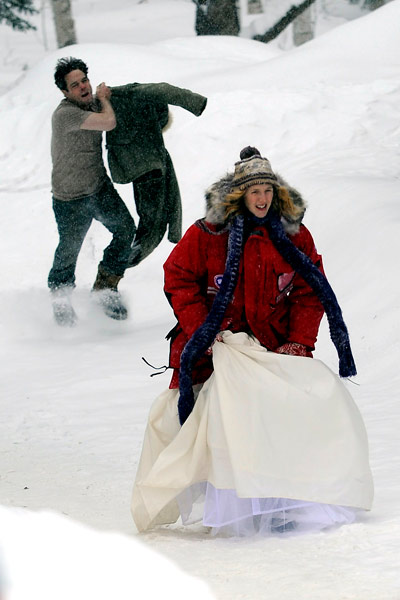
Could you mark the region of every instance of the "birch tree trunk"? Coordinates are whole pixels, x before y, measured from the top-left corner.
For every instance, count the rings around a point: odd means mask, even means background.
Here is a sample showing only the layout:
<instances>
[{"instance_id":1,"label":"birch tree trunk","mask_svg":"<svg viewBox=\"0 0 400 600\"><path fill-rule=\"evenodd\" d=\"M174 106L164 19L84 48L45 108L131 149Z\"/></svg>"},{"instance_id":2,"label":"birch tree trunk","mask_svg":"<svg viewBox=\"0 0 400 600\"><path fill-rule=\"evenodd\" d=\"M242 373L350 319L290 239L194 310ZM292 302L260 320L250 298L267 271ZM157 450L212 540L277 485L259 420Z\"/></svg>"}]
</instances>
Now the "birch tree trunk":
<instances>
[{"instance_id":1,"label":"birch tree trunk","mask_svg":"<svg viewBox=\"0 0 400 600\"><path fill-rule=\"evenodd\" d=\"M59 48L78 43L77 42L74 21L72 15L71 5L70 0L51 0L51 3L56 32L57 44Z\"/></svg>"},{"instance_id":2,"label":"birch tree trunk","mask_svg":"<svg viewBox=\"0 0 400 600\"><path fill-rule=\"evenodd\" d=\"M263 8L261 2L261 0L247 0L247 10L248 14L258 14L263 13Z\"/></svg>"},{"instance_id":3,"label":"birch tree trunk","mask_svg":"<svg viewBox=\"0 0 400 600\"><path fill-rule=\"evenodd\" d=\"M304 43L310 41L314 36L314 30L313 26L311 8L307 8L304 12L299 15L293 22L293 42L295 46L299 46Z\"/></svg>"}]
</instances>

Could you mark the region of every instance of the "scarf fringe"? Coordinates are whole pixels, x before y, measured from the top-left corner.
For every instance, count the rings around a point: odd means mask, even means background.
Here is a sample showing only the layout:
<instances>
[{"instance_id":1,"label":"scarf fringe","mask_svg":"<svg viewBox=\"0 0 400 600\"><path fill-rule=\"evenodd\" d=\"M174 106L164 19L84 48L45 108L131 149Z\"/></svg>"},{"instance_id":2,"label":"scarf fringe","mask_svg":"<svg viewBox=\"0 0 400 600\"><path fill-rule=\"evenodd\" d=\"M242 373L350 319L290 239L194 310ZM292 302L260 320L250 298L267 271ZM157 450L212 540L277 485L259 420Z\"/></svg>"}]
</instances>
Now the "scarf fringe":
<instances>
[{"instance_id":1,"label":"scarf fringe","mask_svg":"<svg viewBox=\"0 0 400 600\"><path fill-rule=\"evenodd\" d=\"M345 378L351 377L357 375L357 372L355 363L349 343L347 343L340 349L339 356L339 373L340 377Z\"/></svg>"}]
</instances>

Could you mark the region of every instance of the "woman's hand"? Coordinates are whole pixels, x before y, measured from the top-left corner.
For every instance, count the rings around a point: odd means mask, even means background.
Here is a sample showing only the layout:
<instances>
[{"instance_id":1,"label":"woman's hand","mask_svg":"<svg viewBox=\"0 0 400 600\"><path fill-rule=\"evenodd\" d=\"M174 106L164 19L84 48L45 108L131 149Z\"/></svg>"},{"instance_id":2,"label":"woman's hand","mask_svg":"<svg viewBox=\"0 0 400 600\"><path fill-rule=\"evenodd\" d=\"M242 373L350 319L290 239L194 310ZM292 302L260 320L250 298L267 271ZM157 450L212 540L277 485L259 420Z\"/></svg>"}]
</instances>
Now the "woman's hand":
<instances>
[{"instance_id":1,"label":"woman's hand","mask_svg":"<svg viewBox=\"0 0 400 600\"><path fill-rule=\"evenodd\" d=\"M310 352L307 346L294 342L289 342L282 345L275 350L276 353L297 356L308 357L310 356Z\"/></svg>"},{"instance_id":2,"label":"woman's hand","mask_svg":"<svg viewBox=\"0 0 400 600\"><path fill-rule=\"evenodd\" d=\"M213 352L213 350L212 348L214 344L216 341L221 342L223 342L223 338L222 333L218 333L215 338L212 344L207 350L205 353L207 355L211 356Z\"/></svg>"}]
</instances>

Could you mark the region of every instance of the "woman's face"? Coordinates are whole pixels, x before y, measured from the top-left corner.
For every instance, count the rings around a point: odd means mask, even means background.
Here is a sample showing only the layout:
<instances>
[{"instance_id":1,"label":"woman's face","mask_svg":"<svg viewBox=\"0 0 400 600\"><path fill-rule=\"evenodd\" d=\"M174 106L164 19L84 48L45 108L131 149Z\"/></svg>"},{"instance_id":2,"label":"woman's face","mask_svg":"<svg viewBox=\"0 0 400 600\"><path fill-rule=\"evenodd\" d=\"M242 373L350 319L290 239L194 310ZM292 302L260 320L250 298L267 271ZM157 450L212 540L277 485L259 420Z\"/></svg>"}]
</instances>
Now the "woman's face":
<instances>
[{"instance_id":1,"label":"woman's face","mask_svg":"<svg viewBox=\"0 0 400 600\"><path fill-rule=\"evenodd\" d=\"M244 197L244 202L247 209L254 215L259 218L262 218L266 216L272 203L273 195L273 184L256 184L249 187L246 191Z\"/></svg>"}]
</instances>

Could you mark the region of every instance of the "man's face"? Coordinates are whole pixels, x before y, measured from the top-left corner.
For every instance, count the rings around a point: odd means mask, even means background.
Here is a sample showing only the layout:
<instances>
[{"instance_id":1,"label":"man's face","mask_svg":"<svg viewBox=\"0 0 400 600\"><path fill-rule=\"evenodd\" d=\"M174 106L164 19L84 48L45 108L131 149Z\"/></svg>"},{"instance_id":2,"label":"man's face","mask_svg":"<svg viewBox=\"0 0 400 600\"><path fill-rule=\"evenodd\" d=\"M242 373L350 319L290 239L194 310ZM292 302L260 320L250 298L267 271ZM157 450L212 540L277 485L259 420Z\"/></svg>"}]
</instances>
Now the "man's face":
<instances>
[{"instance_id":1,"label":"man's face","mask_svg":"<svg viewBox=\"0 0 400 600\"><path fill-rule=\"evenodd\" d=\"M88 106L93 100L92 88L88 77L82 71L77 69L70 72L65 76L65 82L68 90L62 90L65 97L69 100L83 106Z\"/></svg>"}]
</instances>

